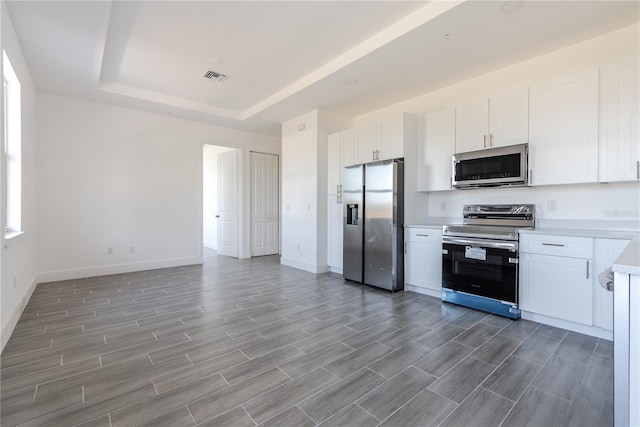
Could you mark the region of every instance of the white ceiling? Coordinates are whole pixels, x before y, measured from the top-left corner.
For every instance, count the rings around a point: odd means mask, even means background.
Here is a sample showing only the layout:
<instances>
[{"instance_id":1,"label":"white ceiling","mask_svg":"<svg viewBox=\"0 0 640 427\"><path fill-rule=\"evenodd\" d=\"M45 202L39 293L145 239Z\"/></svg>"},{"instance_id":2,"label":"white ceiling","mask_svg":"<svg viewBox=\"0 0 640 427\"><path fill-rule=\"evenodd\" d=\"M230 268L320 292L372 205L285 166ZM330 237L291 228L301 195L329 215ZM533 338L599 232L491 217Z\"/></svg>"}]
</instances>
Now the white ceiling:
<instances>
[{"instance_id":1,"label":"white ceiling","mask_svg":"<svg viewBox=\"0 0 640 427\"><path fill-rule=\"evenodd\" d=\"M350 118L413 96L638 22L640 2L632 1L366 1L47 1L6 1L25 57L38 90L274 135L280 134L280 123L317 107ZM231 77L222 83L205 79L202 74L210 67ZM344 85L347 79L357 79L357 85Z\"/></svg>"}]
</instances>

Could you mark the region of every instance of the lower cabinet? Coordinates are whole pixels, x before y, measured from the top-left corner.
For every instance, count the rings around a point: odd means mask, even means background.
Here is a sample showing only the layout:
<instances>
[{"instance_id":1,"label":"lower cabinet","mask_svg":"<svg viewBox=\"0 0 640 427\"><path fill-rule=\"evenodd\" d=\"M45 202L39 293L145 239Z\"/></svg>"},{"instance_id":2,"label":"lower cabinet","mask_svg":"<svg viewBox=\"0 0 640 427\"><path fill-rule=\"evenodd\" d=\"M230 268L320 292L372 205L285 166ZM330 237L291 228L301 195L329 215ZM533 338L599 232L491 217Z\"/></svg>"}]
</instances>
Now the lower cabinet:
<instances>
[{"instance_id":1,"label":"lower cabinet","mask_svg":"<svg viewBox=\"0 0 640 427\"><path fill-rule=\"evenodd\" d=\"M531 253L520 253L520 306L523 310L592 326L593 318L593 265L592 260Z\"/></svg>"},{"instance_id":2,"label":"lower cabinet","mask_svg":"<svg viewBox=\"0 0 640 427\"><path fill-rule=\"evenodd\" d=\"M412 290L434 296L440 296L442 280L442 232L440 228L416 228L410 227L405 229L405 290ZM415 287L420 289L411 289Z\"/></svg>"}]
</instances>

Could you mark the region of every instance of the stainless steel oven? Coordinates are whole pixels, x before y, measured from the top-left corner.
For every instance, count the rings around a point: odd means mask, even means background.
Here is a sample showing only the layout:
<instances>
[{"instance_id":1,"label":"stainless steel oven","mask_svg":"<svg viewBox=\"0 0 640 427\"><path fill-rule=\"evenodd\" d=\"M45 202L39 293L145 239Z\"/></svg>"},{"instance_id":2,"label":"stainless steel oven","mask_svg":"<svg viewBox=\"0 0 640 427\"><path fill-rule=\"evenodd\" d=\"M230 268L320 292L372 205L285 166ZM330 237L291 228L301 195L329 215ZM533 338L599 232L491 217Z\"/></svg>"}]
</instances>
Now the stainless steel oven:
<instances>
[{"instance_id":1,"label":"stainless steel oven","mask_svg":"<svg viewBox=\"0 0 640 427\"><path fill-rule=\"evenodd\" d=\"M463 210L464 224L460 226L445 226L443 230L442 254L442 297L443 301L471 307L515 319L520 317L518 302L518 276L519 272L518 241L518 229L525 227L533 227L533 205L466 205Z\"/></svg>"}]
</instances>

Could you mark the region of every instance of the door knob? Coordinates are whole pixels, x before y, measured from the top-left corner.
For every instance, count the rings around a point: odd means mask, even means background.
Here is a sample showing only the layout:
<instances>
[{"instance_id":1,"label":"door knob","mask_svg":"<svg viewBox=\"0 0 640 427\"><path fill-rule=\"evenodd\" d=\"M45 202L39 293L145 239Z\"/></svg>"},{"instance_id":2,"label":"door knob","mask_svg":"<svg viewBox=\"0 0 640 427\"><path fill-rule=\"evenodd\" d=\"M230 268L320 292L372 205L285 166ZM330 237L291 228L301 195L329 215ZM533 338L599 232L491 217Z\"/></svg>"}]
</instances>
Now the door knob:
<instances>
[{"instance_id":1,"label":"door knob","mask_svg":"<svg viewBox=\"0 0 640 427\"><path fill-rule=\"evenodd\" d=\"M215 215L216 218L220 218L220 216L219 215Z\"/></svg>"}]
</instances>

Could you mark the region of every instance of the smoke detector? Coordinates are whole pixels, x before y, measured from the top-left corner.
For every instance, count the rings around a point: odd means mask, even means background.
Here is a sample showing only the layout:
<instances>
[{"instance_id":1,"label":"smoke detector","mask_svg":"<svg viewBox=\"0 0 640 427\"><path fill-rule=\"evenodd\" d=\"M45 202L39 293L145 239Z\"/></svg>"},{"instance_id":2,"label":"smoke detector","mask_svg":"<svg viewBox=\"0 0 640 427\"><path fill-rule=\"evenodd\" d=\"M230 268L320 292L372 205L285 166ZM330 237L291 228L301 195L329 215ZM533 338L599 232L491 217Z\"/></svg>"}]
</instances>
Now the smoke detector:
<instances>
[{"instance_id":1,"label":"smoke detector","mask_svg":"<svg viewBox=\"0 0 640 427\"><path fill-rule=\"evenodd\" d=\"M214 80L219 82L223 82L230 76L215 71L210 69L208 69L203 73L203 77L210 80Z\"/></svg>"}]
</instances>

